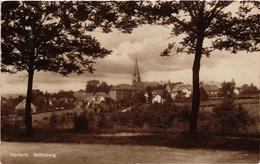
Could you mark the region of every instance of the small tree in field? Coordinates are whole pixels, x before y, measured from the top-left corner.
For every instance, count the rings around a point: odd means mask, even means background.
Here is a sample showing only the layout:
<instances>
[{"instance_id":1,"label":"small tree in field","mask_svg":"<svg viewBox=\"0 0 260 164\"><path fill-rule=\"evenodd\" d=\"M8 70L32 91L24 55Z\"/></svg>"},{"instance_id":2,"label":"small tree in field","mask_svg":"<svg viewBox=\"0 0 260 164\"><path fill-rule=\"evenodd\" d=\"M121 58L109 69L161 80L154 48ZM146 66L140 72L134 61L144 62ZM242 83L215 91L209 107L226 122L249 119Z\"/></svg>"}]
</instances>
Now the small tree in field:
<instances>
[{"instance_id":1,"label":"small tree in field","mask_svg":"<svg viewBox=\"0 0 260 164\"><path fill-rule=\"evenodd\" d=\"M245 128L255 123L254 122L254 121L250 116L247 110L245 109L241 106L236 105L234 101L231 96L227 96L223 99L222 103L213 108L213 113L214 120L216 123L217 130L222 133L230 133L239 132L237 131L241 128Z\"/></svg>"},{"instance_id":2,"label":"small tree in field","mask_svg":"<svg viewBox=\"0 0 260 164\"><path fill-rule=\"evenodd\" d=\"M31 107L32 97L33 79L35 71L47 71L61 74L65 76L73 72L80 74L87 72L93 72L94 59L104 57L112 52L101 47L100 43L86 32L95 30L99 26L105 32L109 32L111 25L115 19L116 15L112 12L110 3L84 2L27 2L23 1L11 2L2 2L1 24L2 28L1 45L2 49L1 72L16 73L20 71L26 71L28 75L28 82L26 103L25 118L26 132L29 137L32 133L32 124Z\"/></svg>"},{"instance_id":3,"label":"small tree in field","mask_svg":"<svg viewBox=\"0 0 260 164\"><path fill-rule=\"evenodd\" d=\"M193 75L192 74L193 87L192 106L190 118L190 126L189 128L190 134L195 135L197 132L197 121L200 103L200 90L199 86L200 80L199 75L202 55L209 56L211 52L217 49L221 50L224 49L235 53L243 50L252 52L259 51L260 15L259 16L260 2L244 2L216 1L168 1L166 2L128 2L122 3L121 7L129 21L130 22L126 29L138 27L139 24L152 24L168 26L172 27L172 36L179 36L180 43L169 43L168 48L163 51L161 55L164 56L168 56L173 48L176 48L177 52L192 54L194 54L194 60L192 69ZM236 8L237 12L233 10Z\"/></svg>"},{"instance_id":4,"label":"small tree in field","mask_svg":"<svg viewBox=\"0 0 260 164\"><path fill-rule=\"evenodd\" d=\"M200 89L200 100L209 100L209 96L207 92L205 90L201 84Z\"/></svg>"},{"instance_id":5,"label":"small tree in field","mask_svg":"<svg viewBox=\"0 0 260 164\"><path fill-rule=\"evenodd\" d=\"M98 80L91 80L87 82L86 88L86 92L93 92L95 94L97 92L98 92L100 84L100 81Z\"/></svg>"},{"instance_id":6,"label":"small tree in field","mask_svg":"<svg viewBox=\"0 0 260 164\"><path fill-rule=\"evenodd\" d=\"M220 92L220 96L226 97L224 96L229 96L231 97L235 95L235 92L234 92L236 85L233 79L231 82L228 82L224 81L221 85Z\"/></svg>"}]
</instances>

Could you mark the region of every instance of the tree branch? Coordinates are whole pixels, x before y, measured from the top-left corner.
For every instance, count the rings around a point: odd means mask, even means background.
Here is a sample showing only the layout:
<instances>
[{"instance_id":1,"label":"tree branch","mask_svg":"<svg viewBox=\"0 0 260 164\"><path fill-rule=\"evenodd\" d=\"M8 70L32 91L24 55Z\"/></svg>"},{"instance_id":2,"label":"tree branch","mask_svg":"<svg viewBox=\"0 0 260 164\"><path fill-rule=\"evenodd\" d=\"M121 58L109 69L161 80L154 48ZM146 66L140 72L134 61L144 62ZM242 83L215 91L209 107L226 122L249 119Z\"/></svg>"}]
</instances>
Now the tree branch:
<instances>
[{"instance_id":1,"label":"tree branch","mask_svg":"<svg viewBox=\"0 0 260 164\"><path fill-rule=\"evenodd\" d=\"M192 10L188 4L189 3L190 5L191 2L183 2L183 4L186 8L190 15L192 19L190 20L195 21L196 19L195 15L196 14L192 13Z\"/></svg>"},{"instance_id":2,"label":"tree branch","mask_svg":"<svg viewBox=\"0 0 260 164\"><path fill-rule=\"evenodd\" d=\"M197 31L189 26L184 22L175 17L176 16L170 15L171 20L172 19L180 25L186 30L184 31L192 31L194 33L198 32Z\"/></svg>"},{"instance_id":3,"label":"tree branch","mask_svg":"<svg viewBox=\"0 0 260 164\"><path fill-rule=\"evenodd\" d=\"M224 3L221 7L221 2L218 1L217 3L211 11L210 11L208 16L207 17L208 22L207 20L206 24L206 27L208 27L213 19L218 13L219 15L219 11L220 13L223 9L224 8L228 5L230 4L225 4L224 6Z\"/></svg>"}]
</instances>

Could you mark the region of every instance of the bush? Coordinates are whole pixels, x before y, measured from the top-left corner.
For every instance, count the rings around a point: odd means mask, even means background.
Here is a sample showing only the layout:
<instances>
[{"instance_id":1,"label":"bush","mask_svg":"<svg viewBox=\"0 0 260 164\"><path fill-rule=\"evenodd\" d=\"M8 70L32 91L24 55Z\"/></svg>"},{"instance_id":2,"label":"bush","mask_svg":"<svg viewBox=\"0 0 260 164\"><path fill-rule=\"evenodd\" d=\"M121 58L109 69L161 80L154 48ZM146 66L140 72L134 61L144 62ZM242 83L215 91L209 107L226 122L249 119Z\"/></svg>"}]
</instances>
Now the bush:
<instances>
[{"instance_id":1,"label":"bush","mask_svg":"<svg viewBox=\"0 0 260 164\"><path fill-rule=\"evenodd\" d=\"M202 85L200 88L200 100L209 100L209 95L208 94L203 87Z\"/></svg>"},{"instance_id":2,"label":"bush","mask_svg":"<svg viewBox=\"0 0 260 164\"><path fill-rule=\"evenodd\" d=\"M213 118L215 118L215 123L216 131L222 133L238 133L240 128L241 129L248 127L254 123L253 119L249 116L248 111L240 106L235 104L233 99L230 97L225 97L220 105L216 106L213 110Z\"/></svg>"},{"instance_id":3,"label":"bush","mask_svg":"<svg viewBox=\"0 0 260 164\"><path fill-rule=\"evenodd\" d=\"M124 113L117 111L113 113L112 117L112 121L116 122L117 124L123 126L128 124L129 122L129 117L128 113L131 113L129 112Z\"/></svg>"},{"instance_id":4,"label":"bush","mask_svg":"<svg viewBox=\"0 0 260 164\"><path fill-rule=\"evenodd\" d=\"M137 93L133 95L132 99L132 103L136 104L139 103L146 103L146 97L144 96L145 92L143 91L139 91L141 92L137 92Z\"/></svg>"},{"instance_id":5,"label":"bush","mask_svg":"<svg viewBox=\"0 0 260 164\"><path fill-rule=\"evenodd\" d=\"M62 114L59 121L59 124L62 128L63 130L68 123L69 123L69 119L67 115L66 114Z\"/></svg>"},{"instance_id":6,"label":"bush","mask_svg":"<svg viewBox=\"0 0 260 164\"><path fill-rule=\"evenodd\" d=\"M150 127L157 128L170 128L172 125L173 120L176 114L176 112L173 105L167 104L155 104L151 106L150 112L147 116L147 122Z\"/></svg>"},{"instance_id":7,"label":"bush","mask_svg":"<svg viewBox=\"0 0 260 164\"><path fill-rule=\"evenodd\" d=\"M105 128L106 126L106 118L104 113L103 112L100 114L100 118L98 124L98 128Z\"/></svg>"},{"instance_id":8,"label":"bush","mask_svg":"<svg viewBox=\"0 0 260 164\"><path fill-rule=\"evenodd\" d=\"M85 113L82 112L79 116L75 116L74 121L74 130L77 132L84 133L89 132L89 121Z\"/></svg>"},{"instance_id":9,"label":"bush","mask_svg":"<svg viewBox=\"0 0 260 164\"><path fill-rule=\"evenodd\" d=\"M137 128L141 128L146 125L152 128L167 129L172 128L173 125L176 126L178 125L173 122L184 123L188 122L189 118L189 109L185 107L177 107L171 104L157 104L149 105L145 104L147 105L138 106L127 112L121 113L123 112L118 112L114 113L112 120L118 125L121 126L125 126Z\"/></svg>"},{"instance_id":10,"label":"bush","mask_svg":"<svg viewBox=\"0 0 260 164\"><path fill-rule=\"evenodd\" d=\"M58 126L58 119L59 119L57 114L55 114L54 111L50 117L49 122L49 126L52 128L57 128Z\"/></svg>"}]
</instances>

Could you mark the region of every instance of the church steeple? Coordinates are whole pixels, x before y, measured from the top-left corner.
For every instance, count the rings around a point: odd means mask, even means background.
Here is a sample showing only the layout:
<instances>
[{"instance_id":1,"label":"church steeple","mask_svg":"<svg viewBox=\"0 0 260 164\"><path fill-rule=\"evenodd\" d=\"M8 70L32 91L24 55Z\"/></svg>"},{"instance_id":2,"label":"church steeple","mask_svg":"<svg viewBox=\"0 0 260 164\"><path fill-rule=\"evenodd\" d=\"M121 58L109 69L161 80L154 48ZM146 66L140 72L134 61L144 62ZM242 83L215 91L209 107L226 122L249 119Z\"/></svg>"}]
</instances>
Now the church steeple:
<instances>
[{"instance_id":1,"label":"church steeple","mask_svg":"<svg viewBox=\"0 0 260 164\"><path fill-rule=\"evenodd\" d=\"M133 79L133 85L136 86L141 83L141 79L139 70L137 58L136 57L135 62L134 71L132 81Z\"/></svg>"}]
</instances>

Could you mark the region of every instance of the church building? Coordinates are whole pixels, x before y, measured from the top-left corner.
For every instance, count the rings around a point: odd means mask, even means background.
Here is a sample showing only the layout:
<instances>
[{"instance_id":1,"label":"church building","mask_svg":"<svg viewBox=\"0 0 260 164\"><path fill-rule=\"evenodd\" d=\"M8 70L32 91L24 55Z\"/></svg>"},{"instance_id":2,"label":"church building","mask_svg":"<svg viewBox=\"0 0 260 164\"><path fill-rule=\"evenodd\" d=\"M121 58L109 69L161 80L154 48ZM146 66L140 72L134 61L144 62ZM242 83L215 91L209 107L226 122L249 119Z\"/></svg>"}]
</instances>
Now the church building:
<instances>
[{"instance_id":1,"label":"church building","mask_svg":"<svg viewBox=\"0 0 260 164\"><path fill-rule=\"evenodd\" d=\"M135 88L139 88L139 89L143 87L143 83L141 82L141 78L138 65L137 58L135 60L134 73L133 71L132 86Z\"/></svg>"},{"instance_id":2,"label":"church building","mask_svg":"<svg viewBox=\"0 0 260 164\"><path fill-rule=\"evenodd\" d=\"M120 84L115 86L111 88L110 93L111 98L115 100L120 100L127 99L131 98L134 94L144 88L142 83L140 74L138 64L137 57L135 60L134 70L132 80L132 85L128 84Z\"/></svg>"}]
</instances>

